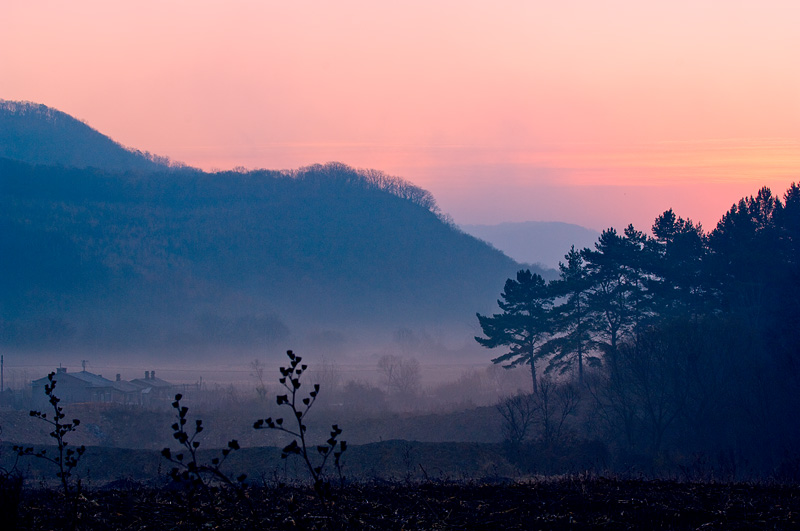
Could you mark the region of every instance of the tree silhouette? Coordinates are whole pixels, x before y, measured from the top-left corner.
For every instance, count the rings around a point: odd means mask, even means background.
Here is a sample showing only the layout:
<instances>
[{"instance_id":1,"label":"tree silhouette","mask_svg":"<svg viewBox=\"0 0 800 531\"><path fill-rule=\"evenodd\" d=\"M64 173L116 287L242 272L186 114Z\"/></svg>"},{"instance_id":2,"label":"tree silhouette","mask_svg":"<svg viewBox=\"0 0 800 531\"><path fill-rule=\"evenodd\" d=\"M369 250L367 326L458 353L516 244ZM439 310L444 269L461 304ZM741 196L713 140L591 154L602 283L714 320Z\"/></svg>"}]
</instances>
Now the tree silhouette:
<instances>
[{"instance_id":1,"label":"tree silhouette","mask_svg":"<svg viewBox=\"0 0 800 531\"><path fill-rule=\"evenodd\" d=\"M585 249L580 253L586 264L586 270L589 283L589 294L588 298L596 339L604 348L607 362L613 365L618 343L625 336L633 332L648 313L646 296L644 267L646 262L644 250L646 239L644 235L629 225L621 236L614 228L604 230L595 246L595 250Z\"/></svg>"},{"instance_id":2,"label":"tree silhouette","mask_svg":"<svg viewBox=\"0 0 800 531\"><path fill-rule=\"evenodd\" d=\"M487 316L476 314L485 337L475 337L476 342L487 348L510 347L508 352L492 360L493 363L505 363L506 369L527 363L530 367L533 391L537 392L537 382L536 363L546 354L542 347L551 334L550 312L552 308L553 298L545 281L539 274L533 274L528 270L519 270L515 279L507 279L498 304L504 313Z\"/></svg>"},{"instance_id":3,"label":"tree silhouette","mask_svg":"<svg viewBox=\"0 0 800 531\"><path fill-rule=\"evenodd\" d=\"M581 253L572 247L565 257L567 263L559 263L560 279L550 283L552 295L562 301L553 310L553 332L557 335L547 343L547 348L552 354L547 371L555 369L562 373L575 367L577 368L579 384L583 383L585 362L595 363L600 360L596 356L587 356L591 346L591 324L588 299L590 283Z\"/></svg>"},{"instance_id":4,"label":"tree silhouette","mask_svg":"<svg viewBox=\"0 0 800 531\"><path fill-rule=\"evenodd\" d=\"M652 227L654 237L647 242L652 253L649 269L653 276L648 284L656 299L657 312L663 316L667 315L676 316L687 314L696 317L707 309L707 304L711 291L710 279L706 277L707 247L706 238L700 225L696 225L690 220L677 217L670 208L657 218Z\"/></svg>"}]
</instances>

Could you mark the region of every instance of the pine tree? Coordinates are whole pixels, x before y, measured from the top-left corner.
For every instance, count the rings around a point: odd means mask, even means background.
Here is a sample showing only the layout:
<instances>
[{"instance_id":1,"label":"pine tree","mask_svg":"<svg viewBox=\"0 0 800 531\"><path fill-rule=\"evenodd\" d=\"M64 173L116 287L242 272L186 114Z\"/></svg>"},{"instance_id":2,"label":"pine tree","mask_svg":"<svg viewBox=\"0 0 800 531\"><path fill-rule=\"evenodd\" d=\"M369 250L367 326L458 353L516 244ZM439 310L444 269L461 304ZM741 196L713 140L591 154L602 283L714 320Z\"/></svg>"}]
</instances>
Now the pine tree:
<instances>
[{"instance_id":1,"label":"pine tree","mask_svg":"<svg viewBox=\"0 0 800 531\"><path fill-rule=\"evenodd\" d=\"M547 353L542 348L551 334L550 312L553 304L553 299L547 284L539 274L533 274L528 270L520 270L515 279L508 279L498 304L504 312L490 317L476 314L485 337L475 337L476 342L487 348L510 347L508 352L492 360L493 363L505 363L506 369L525 364L530 365L533 392L537 392L537 382L536 363Z\"/></svg>"},{"instance_id":2,"label":"pine tree","mask_svg":"<svg viewBox=\"0 0 800 531\"><path fill-rule=\"evenodd\" d=\"M552 355L547 371L556 370L562 373L575 367L577 371L579 384L583 384L584 374L584 366L587 362L591 364L600 361L597 357L589 355L591 347L591 325L588 301L590 283L581 253L572 246L569 252L565 255L566 263L559 262L560 279L550 283L551 295L563 302L554 307L552 314L554 338L549 341L546 348Z\"/></svg>"}]
</instances>

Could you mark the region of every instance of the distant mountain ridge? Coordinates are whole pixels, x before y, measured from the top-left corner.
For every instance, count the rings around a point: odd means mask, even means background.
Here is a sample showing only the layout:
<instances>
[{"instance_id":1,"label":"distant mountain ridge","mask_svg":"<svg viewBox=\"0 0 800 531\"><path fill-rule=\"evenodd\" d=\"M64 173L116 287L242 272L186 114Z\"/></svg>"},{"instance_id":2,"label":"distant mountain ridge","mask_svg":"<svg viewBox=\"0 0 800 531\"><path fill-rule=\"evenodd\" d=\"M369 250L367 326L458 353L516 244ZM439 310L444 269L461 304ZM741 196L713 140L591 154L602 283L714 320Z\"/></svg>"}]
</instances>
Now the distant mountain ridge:
<instances>
[{"instance_id":1,"label":"distant mountain ridge","mask_svg":"<svg viewBox=\"0 0 800 531\"><path fill-rule=\"evenodd\" d=\"M297 170L207 173L189 168L178 169L124 148L61 112L26 104L20 109L5 102L0 118L0 251L0 344L13 348L65 347L124 348L225 346L239 348L281 344L331 329L345 337L358 331L395 330L405 326L472 326L475 312L490 310L504 282L519 266L511 258L457 229L439 209L428 191L377 171L360 171L338 163L311 166Z\"/></svg>"},{"instance_id":2,"label":"distant mountain ridge","mask_svg":"<svg viewBox=\"0 0 800 531\"><path fill-rule=\"evenodd\" d=\"M593 246L601 233L578 225L560 222L526 221L528 222L507 222L494 225L459 225L465 232L489 243L518 262L532 264L539 264L549 268L557 268L572 245L577 249Z\"/></svg>"}]
</instances>

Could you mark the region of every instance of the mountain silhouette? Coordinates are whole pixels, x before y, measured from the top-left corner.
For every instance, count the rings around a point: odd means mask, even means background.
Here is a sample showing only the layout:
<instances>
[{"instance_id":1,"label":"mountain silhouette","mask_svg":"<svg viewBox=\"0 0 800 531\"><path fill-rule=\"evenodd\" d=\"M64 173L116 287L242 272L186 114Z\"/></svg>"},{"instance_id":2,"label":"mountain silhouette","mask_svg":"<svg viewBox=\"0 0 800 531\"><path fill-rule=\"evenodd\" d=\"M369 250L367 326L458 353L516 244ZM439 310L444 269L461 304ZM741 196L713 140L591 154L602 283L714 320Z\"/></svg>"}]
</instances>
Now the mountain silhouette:
<instances>
[{"instance_id":1,"label":"mountain silhouette","mask_svg":"<svg viewBox=\"0 0 800 531\"><path fill-rule=\"evenodd\" d=\"M429 192L375 170L356 170L337 162L289 171L207 172L173 167L125 148L60 112L28 103L17 107L5 102L2 139L0 171L0 344L15 348L54 346L118 348L275 345L332 330L346 337L408 327L432 326L469 328L476 312L490 310L506 278L515 272L519 265L497 250L457 229L439 210ZM67 132L82 139L80 145L63 137ZM45 156L34 146L51 145Z\"/></svg>"},{"instance_id":2,"label":"mountain silhouette","mask_svg":"<svg viewBox=\"0 0 800 531\"><path fill-rule=\"evenodd\" d=\"M460 225L461 229L470 234L491 244L518 262L532 264L539 264L549 268L557 268L560 261L564 261L564 256L573 244L576 249L591 247L601 234L597 231L573 224L558 222L529 221L525 222L508 222L491 225Z\"/></svg>"},{"instance_id":3,"label":"mountain silhouette","mask_svg":"<svg viewBox=\"0 0 800 531\"><path fill-rule=\"evenodd\" d=\"M124 147L82 122L65 113L41 104L0 100L0 157L30 163L79 168L93 167L123 172L139 172L162 171L168 168L180 168L184 166L171 161L166 157L161 157Z\"/></svg>"}]
</instances>

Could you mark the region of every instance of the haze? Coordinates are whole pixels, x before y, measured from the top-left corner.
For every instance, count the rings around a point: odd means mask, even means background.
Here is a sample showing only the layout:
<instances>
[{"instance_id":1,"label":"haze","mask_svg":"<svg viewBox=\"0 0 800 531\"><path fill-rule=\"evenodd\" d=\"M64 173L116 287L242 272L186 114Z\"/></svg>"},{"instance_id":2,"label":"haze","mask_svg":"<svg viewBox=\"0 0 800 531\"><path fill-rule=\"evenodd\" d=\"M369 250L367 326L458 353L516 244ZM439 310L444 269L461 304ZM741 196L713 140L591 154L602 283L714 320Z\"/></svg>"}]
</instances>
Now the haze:
<instances>
[{"instance_id":1,"label":"haze","mask_svg":"<svg viewBox=\"0 0 800 531\"><path fill-rule=\"evenodd\" d=\"M407 2L392 5L361 1L314 4L283 2L5 2L2 8L4 24L0 37L0 98L41 102L82 119L122 143L206 169L236 167L281 169L335 160L357 167L374 167L428 189L458 224L537 220L577 223L596 229L633 223L646 230L655 214L669 208L710 228L733 202L765 185L783 191L796 177L800 153L800 70L793 67L800 44L800 4L791 1L617 2Z\"/></svg>"}]
</instances>

